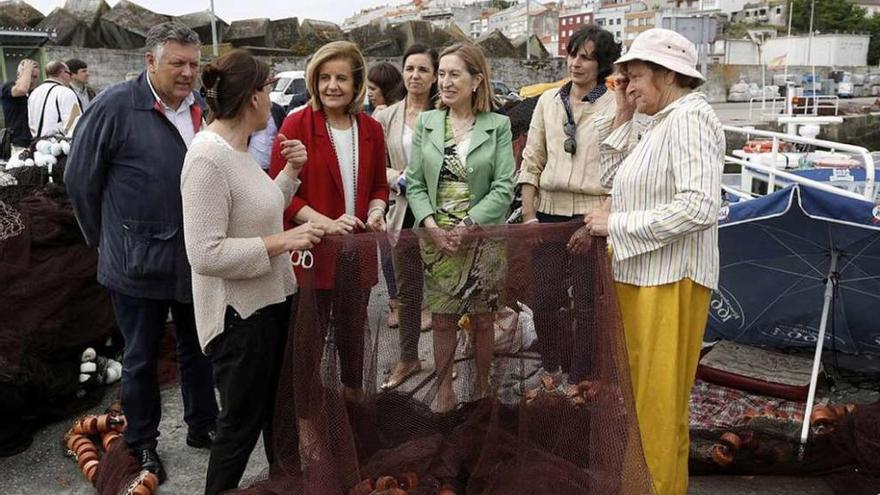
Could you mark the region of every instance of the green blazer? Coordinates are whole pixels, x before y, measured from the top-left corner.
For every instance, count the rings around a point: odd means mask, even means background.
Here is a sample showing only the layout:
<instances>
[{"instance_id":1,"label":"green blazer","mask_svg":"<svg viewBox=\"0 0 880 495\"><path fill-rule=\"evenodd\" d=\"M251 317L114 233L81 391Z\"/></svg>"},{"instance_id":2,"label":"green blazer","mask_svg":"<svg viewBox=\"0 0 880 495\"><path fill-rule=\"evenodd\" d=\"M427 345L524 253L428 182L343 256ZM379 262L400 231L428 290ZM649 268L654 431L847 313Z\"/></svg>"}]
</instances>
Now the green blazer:
<instances>
[{"instance_id":1,"label":"green blazer","mask_svg":"<svg viewBox=\"0 0 880 495\"><path fill-rule=\"evenodd\" d=\"M513 154L510 121L506 116L490 112L477 114L465 163L469 171L470 207L467 215L477 224L504 224L508 215L513 198L515 164ZM407 199L417 225L421 226L423 220L435 213L437 206L436 198L440 173L444 157L445 110L433 110L419 114L413 136L410 162L406 172Z\"/></svg>"}]
</instances>

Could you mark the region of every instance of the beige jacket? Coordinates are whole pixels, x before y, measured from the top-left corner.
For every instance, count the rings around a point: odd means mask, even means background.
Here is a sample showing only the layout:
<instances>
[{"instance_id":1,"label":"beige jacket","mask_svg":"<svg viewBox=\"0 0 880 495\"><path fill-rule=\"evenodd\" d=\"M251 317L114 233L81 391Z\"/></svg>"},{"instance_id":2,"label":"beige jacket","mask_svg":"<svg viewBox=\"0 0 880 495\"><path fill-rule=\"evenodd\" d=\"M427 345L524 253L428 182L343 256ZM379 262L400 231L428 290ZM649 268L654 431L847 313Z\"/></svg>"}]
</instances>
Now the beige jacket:
<instances>
[{"instance_id":1,"label":"beige jacket","mask_svg":"<svg viewBox=\"0 0 880 495\"><path fill-rule=\"evenodd\" d=\"M403 145L403 134L405 119L405 99L374 113L372 117L381 124L384 132L389 166L386 170L386 177L389 184L391 205L387 214L386 223L387 230L392 234L391 239L396 241L397 235L402 228L408 204L405 195L400 195L397 186L397 180L404 172L407 166L406 157Z\"/></svg>"},{"instance_id":2,"label":"beige jacket","mask_svg":"<svg viewBox=\"0 0 880 495\"><path fill-rule=\"evenodd\" d=\"M565 110L558 90L549 90L541 95L532 117L518 182L532 184L538 188L537 210L545 214L570 216L581 215L601 205L610 191L600 184L599 153L600 140L595 128L595 120L602 115L614 116L616 109L614 93L609 91L594 103L584 103L573 108L573 115L577 128L577 150L573 156L564 150L565 134L562 127L567 119Z\"/></svg>"}]
</instances>

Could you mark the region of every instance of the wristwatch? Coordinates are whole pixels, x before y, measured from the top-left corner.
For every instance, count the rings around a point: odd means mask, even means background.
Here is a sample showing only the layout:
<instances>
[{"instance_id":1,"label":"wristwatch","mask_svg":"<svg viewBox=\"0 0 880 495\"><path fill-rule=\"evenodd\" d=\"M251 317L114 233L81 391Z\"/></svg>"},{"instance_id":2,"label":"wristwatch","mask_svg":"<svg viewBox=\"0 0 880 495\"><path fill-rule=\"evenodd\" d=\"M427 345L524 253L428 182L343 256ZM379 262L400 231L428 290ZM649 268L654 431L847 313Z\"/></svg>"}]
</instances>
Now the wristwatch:
<instances>
[{"instance_id":1,"label":"wristwatch","mask_svg":"<svg viewBox=\"0 0 880 495\"><path fill-rule=\"evenodd\" d=\"M471 217L467 216L465 216L462 220L462 224L469 227L475 225L475 223Z\"/></svg>"}]
</instances>

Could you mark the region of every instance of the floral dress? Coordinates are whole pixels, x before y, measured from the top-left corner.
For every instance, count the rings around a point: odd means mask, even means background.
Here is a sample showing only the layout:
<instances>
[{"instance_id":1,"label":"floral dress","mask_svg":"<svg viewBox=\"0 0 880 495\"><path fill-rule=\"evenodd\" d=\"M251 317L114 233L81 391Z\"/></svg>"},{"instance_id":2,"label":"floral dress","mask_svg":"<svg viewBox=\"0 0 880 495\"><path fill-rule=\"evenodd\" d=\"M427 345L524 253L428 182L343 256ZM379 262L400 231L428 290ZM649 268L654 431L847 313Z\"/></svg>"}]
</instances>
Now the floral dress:
<instances>
[{"instance_id":1,"label":"floral dress","mask_svg":"<svg viewBox=\"0 0 880 495\"><path fill-rule=\"evenodd\" d=\"M495 312L503 305L503 290L506 277L505 250L503 244L497 241L481 239L464 240L457 253L451 256L444 255L429 239L421 239L420 246L426 272L427 302L431 312L441 314L477 314ZM440 228L450 230L457 226L467 215L470 205L470 190L468 182L468 173L463 158L467 152L462 153L454 138L448 113L445 122L445 140L443 165L440 174L437 193L437 209L433 215Z\"/></svg>"}]
</instances>

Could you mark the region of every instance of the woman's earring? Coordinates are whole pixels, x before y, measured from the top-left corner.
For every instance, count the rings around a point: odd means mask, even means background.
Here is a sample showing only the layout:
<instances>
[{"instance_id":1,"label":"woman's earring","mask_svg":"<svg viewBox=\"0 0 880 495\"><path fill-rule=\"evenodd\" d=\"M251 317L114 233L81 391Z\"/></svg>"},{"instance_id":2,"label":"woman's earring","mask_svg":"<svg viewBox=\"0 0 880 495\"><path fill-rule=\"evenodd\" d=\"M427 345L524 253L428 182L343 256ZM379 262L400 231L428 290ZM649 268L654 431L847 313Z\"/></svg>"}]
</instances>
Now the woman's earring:
<instances>
[{"instance_id":1,"label":"woman's earring","mask_svg":"<svg viewBox=\"0 0 880 495\"><path fill-rule=\"evenodd\" d=\"M473 93L475 93L477 89L475 86L472 90Z\"/></svg>"}]
</instances>

